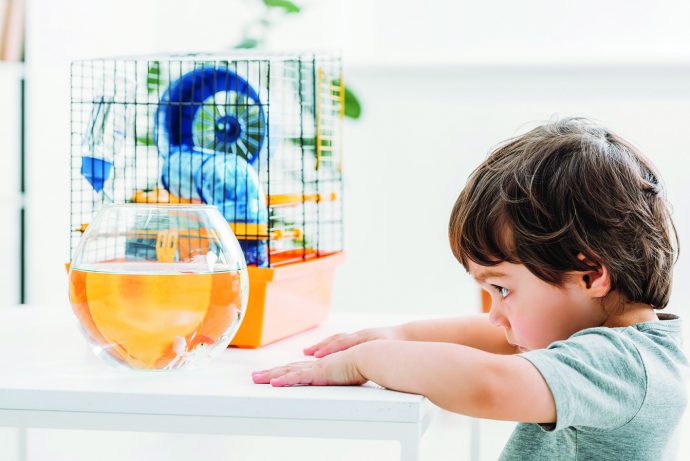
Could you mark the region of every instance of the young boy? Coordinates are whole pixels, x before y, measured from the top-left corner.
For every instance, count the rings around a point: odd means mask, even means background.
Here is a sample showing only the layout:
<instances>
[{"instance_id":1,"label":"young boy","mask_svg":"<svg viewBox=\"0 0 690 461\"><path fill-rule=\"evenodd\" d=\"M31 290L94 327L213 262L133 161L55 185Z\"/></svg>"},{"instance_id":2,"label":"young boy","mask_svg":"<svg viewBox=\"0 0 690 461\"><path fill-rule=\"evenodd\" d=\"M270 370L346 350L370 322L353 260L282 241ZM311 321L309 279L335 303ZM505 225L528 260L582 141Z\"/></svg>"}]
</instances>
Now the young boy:
<instances>
[{"instance_id":1,"label":"young boy","mask_svg":"<svg viewBox=\"0 0 690 461\"><path fill-rule=\"evenodd\" d=\"M683 380L689 364L681 349L680 320L674 315L655 313L668 304L678 243L659 176L650 162L632 145L611 132L584 119L566 119L539 127L500 146L474 171L455 204L450 218L449 237L454 255L492 298L491 313L485 316L424 321L333 336L303 351L321 360L295 363L252 374L254 382L279 386L304 385L358 385L370 380L391 389L424 395L442 408L471 416L520 422L500 457L507 460L602 459L660 460L670 457L669 444L688 401Z\"/></svg>"}]
</instances>

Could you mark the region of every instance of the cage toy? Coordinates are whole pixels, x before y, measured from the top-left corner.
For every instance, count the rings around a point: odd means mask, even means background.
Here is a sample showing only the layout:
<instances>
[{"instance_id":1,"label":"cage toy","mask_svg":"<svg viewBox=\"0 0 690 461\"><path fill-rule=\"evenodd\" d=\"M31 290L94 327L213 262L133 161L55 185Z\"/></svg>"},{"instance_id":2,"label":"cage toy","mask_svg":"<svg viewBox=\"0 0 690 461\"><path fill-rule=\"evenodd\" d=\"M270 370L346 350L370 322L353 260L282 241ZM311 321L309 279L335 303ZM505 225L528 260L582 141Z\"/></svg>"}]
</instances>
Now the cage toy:
<instances>
[{"instance_id":1,"label":"cage toy","mask_svg":"<svg viewBox=\"0 0 690 461\"><path fill-rule=\"evenodd\" d=\"M71 63L71 247L72 251L94 213L104 205L123 203L192 203L216 205L238 238L250 269L250 297L246 320L232 343L253 348L320 323L327 313L335 264L342 259L343 225L341 147L344 92L340 56L330 53L275 53L239 51L226 55L195 54L82 60ZM136 235L126 244L130 255L154 253L161 237ZM174 241L172 250L178 256L185 246ZM292 312L277 312L281 305Z\"/></svg>"}]
</instances>

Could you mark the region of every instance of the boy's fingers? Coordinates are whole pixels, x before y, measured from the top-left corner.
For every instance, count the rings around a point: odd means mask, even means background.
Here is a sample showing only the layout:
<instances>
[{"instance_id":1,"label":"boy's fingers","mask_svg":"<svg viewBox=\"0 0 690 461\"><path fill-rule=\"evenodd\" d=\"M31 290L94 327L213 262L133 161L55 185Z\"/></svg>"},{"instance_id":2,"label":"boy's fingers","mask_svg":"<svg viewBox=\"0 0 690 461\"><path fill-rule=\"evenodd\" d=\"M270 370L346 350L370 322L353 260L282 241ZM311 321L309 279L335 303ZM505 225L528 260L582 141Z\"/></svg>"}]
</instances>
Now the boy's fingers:
<instances>
[{"instance_id":1,"label":"boy's fingers","mask_svg":"<svg viewBox=\"0 0 690 461\"><path fill-rule=\"evenodd\" d=\"M336 352L347 349L353 345L348 343L342 342L336 342L338 343L333 343L317 350L312 354L316 358L321 358Z\"/></svg>"},{"instance_id":2,"label":"boy's fingers","mask_svg":"<svg viewBox=\"0 0 690 461\"><path fill-rule=\"evenodd\" d=\"M252 373L252 379L255 384L267 384L269 383L271 378L266 374L256 373Z\"/></svg>"},{"instance_id":3,"label":"boy's fingers","mask_svg":"<svg viewBox=\"0 0 690 461\"><path fill-rule=\"evenodd\" d=\"M320 358L331 353L333 349L337 347L333 344L328 344L330 345L325 345L319 348L314 351L313 356L316 358Z\"/></svg>"},{"instance_id":4,"label":"boy's fingers","mask_svg":"<svg viewBox=\"0 0 690 461\"><path fill-rule=\"evenodd\" d=\"M313 356L316 358L321 358L336 352L347 349L353 346L366 341L370 340L370 330L361 330L354 333L340 333L329 337L313 345L303 349L303 354Z\"/></svg>"},{"instance_id":5,"label":"boy's fingers","mask_svg":"<svg viewBox=\"0 0 690 461\"><path fill-rule=\"evenodd\" d=\"M252 372L252 377L253 381L257 384L262 384L269 383L271 379L285 374L291 371L290 365L283 366L277 367L267 370Z\"/></svg>"},{"instance_id":6,"label":"boy's fingers","mask_svg":"<svg viewBox=\"0 0 690 461\"><path fill-rule=\"evenodd\" d=\"M252 378L255 384L267 384L274 378L286 375L292 373L296 373L310 366L313 362L307 361L305 362L296 362L266 370L252 372Z\"/></svg>"},{"instance_id":7,"label":"boy's fingers","mask_svg":"<svg viewBox=\"0 0 690 461\"><path fill-rule=\"evenodd\" d=\"M356 345L366 341L366 339L361 335L356 335L352 334L354 335L349 335L338 340L325 345L322 347L315 350L312 355L316 358L321 358L330 354L344 350L348 349Z\"/></svg>"},{"instance_id":8,"label":"boy's fingers","mask_svg":"<svg viewBox=\"0 0 690 461\"><path fill-rule=\"evenodd\" d=\"M275 370L270 370L258 372L252 372L252 378L255 384L265 384L269 382L273 378L282 374L281 372L274 369Z\"/></svg>"},{"instance_id":9,"label":"boy's fingers","mask_svg":"<svg viewBox=\"0 0 690 461\"><path fill-rule=\"evenodd\" d=\"M315 344L304 349L303 350L304 354L307 355L311 355L317 350L321 349L328 342L330 338L329 339L323 340L318 343Z\"/></svg>"},{"instance_id":10,"label":"boy's fingers","mask_svg":"<svg viewBox=\"0 0 690 461\"><path fill-rule=\"evenodd\" d=\"M329 337L315 344L304 349L303 351L305 355L313 355L316 350L322 349L328 345L328 344L338 340L338 338L342 336L342 334L338 334Z\"/></svg>"},{"instance_id":11,"label":"boy's fingers","mask_svg":"<svg viewBox=\"0 0 690 461\"><path fill-rule=\"evenodd\" d=\"M276 387L302 385L310 384L310 379L307 379L308 373L301 371L294 371L277 377L270 380L271 386Z\"/></svg>"},{"instance_id":12,"label":"boy's fingers","mask_svg":"<svg viewBox=\"0 0 690 461\"><path fill-rule=\"evenodd\" d=\"M304 349L303 350L304 355L306 355L310 356L314 354L315 352L315 351L319 350L320 346L318 345L314 345Z\"/></svg>"},{"instance_id":13,"label":"boy's fingers","mask_svg":"<svg viewBox=\"0 0 690 461\"><path fill-rule=\"evenodd\" d=\"M306 355L311 355L318 347L320 343L319 343L312 345L303 349L303 353Z\"/></svg>"}]
</instances>

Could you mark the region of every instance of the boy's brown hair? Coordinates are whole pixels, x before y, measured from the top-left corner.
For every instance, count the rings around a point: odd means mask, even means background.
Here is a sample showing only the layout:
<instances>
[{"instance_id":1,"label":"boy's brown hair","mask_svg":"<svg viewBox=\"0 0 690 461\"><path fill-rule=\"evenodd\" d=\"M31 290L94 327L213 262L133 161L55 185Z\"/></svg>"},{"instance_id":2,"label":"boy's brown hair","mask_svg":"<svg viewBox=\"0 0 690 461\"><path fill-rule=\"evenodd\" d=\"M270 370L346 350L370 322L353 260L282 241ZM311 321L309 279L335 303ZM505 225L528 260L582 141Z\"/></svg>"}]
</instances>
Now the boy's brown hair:
<instances>
[{"instance_id":1,"label":"boy's brown hair","mask_svg":"<svg viewBox=\"0 0 690 461\"><path fill-rule=\"evenodd\" d=\"M453 254L467 268L468 259L482 266L493 266L505 261L523 264L540 279L559 286L566 272L592 270L603 264L610 273L612 289L622 295L626 301L649 304L658 309L666 307L670 297L673 265L677 259L678 239L664 190L655 167L637 148L612 132L585 119L567 118L540 126L499 146L472 174L453 207L449 227L449 236ZM586 260L577 257L581 253Z\"/></svg>"}]
</instances>

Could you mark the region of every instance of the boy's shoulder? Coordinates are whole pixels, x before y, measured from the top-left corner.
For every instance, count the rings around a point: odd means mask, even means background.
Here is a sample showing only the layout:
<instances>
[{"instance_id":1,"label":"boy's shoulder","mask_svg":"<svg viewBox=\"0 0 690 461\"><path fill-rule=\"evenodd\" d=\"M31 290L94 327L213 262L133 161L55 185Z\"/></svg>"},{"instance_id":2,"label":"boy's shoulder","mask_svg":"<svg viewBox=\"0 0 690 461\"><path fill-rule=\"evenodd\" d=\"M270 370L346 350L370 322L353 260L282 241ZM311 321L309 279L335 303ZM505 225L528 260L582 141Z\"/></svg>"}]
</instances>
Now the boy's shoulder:
<instances>
[{"instance_id":1,"label":"boy's shoulder","mask_svg":"<svg viewBox=\"0 0 690 461\"><path fill-rule=\"evenodd\" d=\"M554 342L546 348L517 354L530 361L541 373L550 389L556 406L557 419L555 424L519 424L501 456L501 460L582 458L587 459L632 459L655 460L662 459L687 404L687 391L685 381L689 365L681 346L681 324L678 317L621 328L598 327L581 330L565 340Z\"/></svg>"},{"instance_id":2,"label":"boy's shoulder","mask_svg":"<svg viewBox=\"0 0 690 461\"><path fill-rule=\"evenodd\" d=\"M574 372L585 373L591 367L595 367L596 375L602 374L601 379L611 379L612 375L632 383L637 382L647 389L657 381L659 376L664 376L665 380L671 378L682 381L687 375L689 363L683 349L682 321L678 316L670 314L658 314L659 320L639 323L625 327L597 327L585 329L577 332L567 339L550 344L547 348L540 351L533 351L535 356L541 354L555 362L571 363Z\"/></svg>"},{"instance_id":3,"label":"boy's shoulder","mask_svg":"<svg viewBox=\"0 0 690 461\"><path fill-rule=\"evenodd\" d=\"M544 349L530 351L519 355L530 361L540 372L552 392L558 413L558 424L554 428L581 426L611 430L629 422L645 404L665 403L668 397L675 399L675 405L684 404L688 361L682 349L681 321L676 317L671 318L664 316L664 320L642 323L620 328L597 327L581 330L565 340L554 342ZM592 415L601 414L601 419L581 418L583 408ZM606 413L600 413L606 407Z\"/></svg>"},{"instance_id":4,"label":"boy's shoulder","mask_svg":"<svg viewBox=\"0 0 690 461\"><path fill-rule=\"evenodd\" d=\"M564 349L576 352L585 348L587 356L595 357L600 353L604 353L613 357L620 356L638 355L642 359L648 359L647 354L667 360L671 364L688 365L687 360L682 348L683 343L682 322L678 316L671 314L658 314L659 320L638 323L627 327L597 327L580 330L564 341L557 341L549 345L545 350L560 350Z\"/></svg>"}]
</instances>

